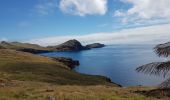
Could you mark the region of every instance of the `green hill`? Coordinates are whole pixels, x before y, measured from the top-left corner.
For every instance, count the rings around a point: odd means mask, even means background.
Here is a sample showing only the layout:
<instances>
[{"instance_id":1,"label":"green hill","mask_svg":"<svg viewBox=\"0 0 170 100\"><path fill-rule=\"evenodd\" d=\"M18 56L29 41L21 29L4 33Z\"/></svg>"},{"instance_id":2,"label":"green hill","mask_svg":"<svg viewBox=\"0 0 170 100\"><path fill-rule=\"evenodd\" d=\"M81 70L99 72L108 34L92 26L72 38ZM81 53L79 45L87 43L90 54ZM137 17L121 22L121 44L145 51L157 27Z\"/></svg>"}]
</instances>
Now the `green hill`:
<instances>
[{"instance_id":1,"label":"green hill","mask_svg":"<svg viewBox=\"0 0 170 100\"><path fill-rule=\"evenodd\" d=\"M0 78L3 78L13 80L32 81L38 81L63 85L69 84L82 85L87 85L106 84L110 84L107 78L100 76L94 76L82 74L77 73L73 71L67 66L65 64L51 58L39 56L33 54L22 52L17 51L13 50L1 49L0 52Z\"/></svg>"},{"instance_id":2,"label":"green hill","mask_svg":"<svg viewBox=\"0 0 170 100\"><path fill-rule=\"evenodd\" d=\"M45 47L40 46L36 44L25 43L15 42L8 42L2 41L0 44L0 50L2 48L7 49L11 49L21 51L33 53L38 53L47 52L51 51L51 50Z\"/></svg>"}]
</instances>

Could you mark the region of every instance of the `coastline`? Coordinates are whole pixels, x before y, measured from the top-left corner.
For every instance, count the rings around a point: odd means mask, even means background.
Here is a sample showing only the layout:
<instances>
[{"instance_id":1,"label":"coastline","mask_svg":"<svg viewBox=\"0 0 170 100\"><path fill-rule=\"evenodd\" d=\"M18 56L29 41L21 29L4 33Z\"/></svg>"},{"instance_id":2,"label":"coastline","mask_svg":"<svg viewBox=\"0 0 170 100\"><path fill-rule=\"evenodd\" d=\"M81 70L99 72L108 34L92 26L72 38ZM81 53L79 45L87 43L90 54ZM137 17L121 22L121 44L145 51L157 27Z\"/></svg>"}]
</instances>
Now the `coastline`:
<instances>
[{"instance_id":1,"label":"coastline","mask_svg":"<svg viewBox=\"0 0 170 100\"><path fill-rule=\"evenodd\" d=\"M72 70L76 67L80 67L79 66L81 63L77 60L73 60L72 58L62 57L50 57L55 60L63 63L64 64L73 71L75 70ZM105 80L107 81L105 82L108 82L112 84L119 86L117 87L122 87L122 85L116 83L111 81L111 79L105 76L99 75L91 75L94 76L100 77ZM80 72L74 71L77 73L78 73ZM81 73L79 74L83 74L85 73Z\"/></svg>"}]
</instances>

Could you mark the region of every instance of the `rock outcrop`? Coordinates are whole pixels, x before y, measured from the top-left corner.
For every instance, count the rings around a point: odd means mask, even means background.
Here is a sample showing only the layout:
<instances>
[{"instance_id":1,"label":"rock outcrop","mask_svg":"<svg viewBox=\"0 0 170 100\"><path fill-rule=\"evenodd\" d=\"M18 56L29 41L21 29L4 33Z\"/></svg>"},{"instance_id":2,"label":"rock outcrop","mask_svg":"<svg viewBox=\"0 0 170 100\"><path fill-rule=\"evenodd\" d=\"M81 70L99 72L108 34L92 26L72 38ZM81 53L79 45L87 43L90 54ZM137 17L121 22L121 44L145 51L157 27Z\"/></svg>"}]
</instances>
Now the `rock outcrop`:
<instances>
[{"instance_id":1,"label":"rock outcrop","mask_svg":"<svg viewBox=\"0 0 170 100\"><path fill-rule=\"evenodd\" d=\"M71 69L75 68L75 67L80 65L78 64L80 64L78 60L74 60L70 58L60 57L54 58L56 57L52 58L56 61L61 62L67 66Z\"/></svg>"},{"instance_id":2,"label":"rock outcrop","mask_svg":"<svg viewBox=\"0 0 170 100\"><path fill-rule=\"evenodd\" d=\"M92 43L94 44L90 44L85 46L87 48L91 48L89 49L94 48L101 48L105 46L104 44L96 43Z\"/></svg>"}]
</instances>

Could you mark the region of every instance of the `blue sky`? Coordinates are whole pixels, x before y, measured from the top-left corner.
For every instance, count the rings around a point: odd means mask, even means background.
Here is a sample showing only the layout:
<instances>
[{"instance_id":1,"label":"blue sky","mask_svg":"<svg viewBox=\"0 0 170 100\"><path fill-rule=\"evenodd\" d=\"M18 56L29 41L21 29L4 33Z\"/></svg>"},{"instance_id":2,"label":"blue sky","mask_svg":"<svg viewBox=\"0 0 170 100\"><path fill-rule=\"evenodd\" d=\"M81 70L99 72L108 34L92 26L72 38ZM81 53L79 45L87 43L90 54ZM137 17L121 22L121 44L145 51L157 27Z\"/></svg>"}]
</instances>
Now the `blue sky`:
<instances>
[{"instance_id":1,"label":"blue sky","mask_svg":"<svg viewBox=\"0 0 170 100\"><path fill-rule=\"evenodd\" d=\"M94 35L95 37L92 42L104 41L107 42L118 37L121 39L122 36L129 35L129 37L127 36L125 37L130 38L130 34L136 33L138 35L135 30L138 27L140 31L144 27L143 31L145 31L145 29L149 30L148 28L152 28L150 30L154 30L153 28L160 26L164 25L166 32L156 34L160 35L166 38L170 36L168 32L169 25L170 21L170 8L168 4L170 4L169 0L107 0L0 0L0 40L19 41L26 41L40 44L45 45L43 44L50 45L47 43L42 44L42 40L48 41L49 43L53 44L61 42L66 39L76 38L81 40L83 37L84 42L91 41L84 37L93 36ZM102 37L109 37L104 35L111 35L112 38L109 40L108 38L100 39ZM148 35L155 33L149 31ZM121 31L128 31L127 34ZM129 30L134 31L130 33ZM142 32L140 35L146 33ZM153 39L157 41L157 38ZM61 41L56 41L59 39Z\"/></svg>"}]
</instances>

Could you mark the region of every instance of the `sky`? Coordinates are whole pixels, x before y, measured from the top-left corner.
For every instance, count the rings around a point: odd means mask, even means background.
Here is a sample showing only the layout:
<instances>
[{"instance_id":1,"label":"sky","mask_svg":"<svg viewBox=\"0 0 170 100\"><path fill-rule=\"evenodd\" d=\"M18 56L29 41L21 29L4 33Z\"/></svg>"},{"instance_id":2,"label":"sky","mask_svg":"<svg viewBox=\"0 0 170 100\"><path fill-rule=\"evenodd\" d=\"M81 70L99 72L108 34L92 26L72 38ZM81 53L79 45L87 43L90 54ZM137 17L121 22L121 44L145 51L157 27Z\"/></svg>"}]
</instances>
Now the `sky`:
<instances>
[{"instance_id":1,"label":"sky","mask_svg":"<svg viewBox=\"0 0 170 100\"><path fill-rule=\"evenodd\" d=\"M85 44L87 43L98 42L109 44L153 44L165 42L168 42L170 37L170 0L0 0L0 41L17 41L33 43L39 44L43 46L52 45L56 45L70 39L76 39Z\"/></svg>"}]
</instances>

